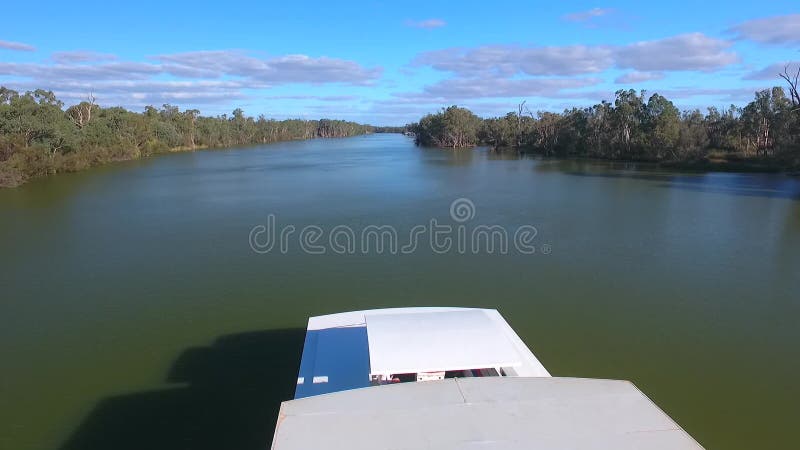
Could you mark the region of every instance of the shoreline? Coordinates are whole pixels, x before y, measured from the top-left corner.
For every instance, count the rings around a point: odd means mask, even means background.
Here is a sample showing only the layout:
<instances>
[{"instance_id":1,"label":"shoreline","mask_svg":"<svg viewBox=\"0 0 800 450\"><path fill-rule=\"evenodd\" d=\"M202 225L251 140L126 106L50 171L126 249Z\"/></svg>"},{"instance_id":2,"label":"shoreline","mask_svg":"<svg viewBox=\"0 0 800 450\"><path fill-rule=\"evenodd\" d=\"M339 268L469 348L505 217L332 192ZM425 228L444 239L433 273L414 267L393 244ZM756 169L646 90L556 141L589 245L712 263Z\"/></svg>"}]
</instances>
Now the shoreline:
<instances>
[{"instance_id":1,"label":"shoreline","mask_svg":"<svg viewBox=\"0 0 800 450\"><path fill-rule=\"evenodd\" d=\"M149 154L142 154L141 151L122 157L111 158L106 160L95 161L84 165L62 168L53 172L26 178L18 176L18 171L4 169L5 161L0 162L0 189L11 189L19 187L31 181L59 174L74 173L80 172L117 163L147 159L169 154L199 151L217 151L243 148L288 142L313 140L318 139L335 139L362 136L376 133L372 132L347 136L314 137L306 138L285 139L267 142L262 142L239 144L224 147L204 145L175 147ZM75 158L70 154L58 156L62 158Z\"/></svg>"},{"instance_id":2,"label":"shoreline","mask_svg":"<svg viewBox=\"0 0 800 450\"><path fill-rule=\"evenodd\" d=\"M569 155L563 156L550 156L534 150L520 150L506 147L502 148L480 145L453 147L420 146L420 147L451 151L468 150L473 150L477 148L486 148L490 152L499 154L506 153L516 153L522 156L539 158L547 160L565 160L595 162L618 163L645 164L664 169L691 172L747 173L781 174L794 177L800 176L800 161L794 162L772 158L748 157L734 154L723 156L717 155L700 159L680 160L667 160L661 161L643 158L606 158L594 156Z\"/></svg>"},{"instance_id":3,"label":"shoreline","mask_svg":"<svg viewBox=\"0 0 800 450\"><path fill-rule=\"evenodd\" d=\"M662 169L702 173L728 173L779 174L794 177L800 177L800 169L797 165L787 170L787 161L772 158L762 159L734 155L681 161L657 161L633 158L607 158L583 156L548 156L536 151L486 147L491 152L500 153L515 152L522 156L539 158L550 160L646 164ZM230 149L251 147L286 142L353 137L380 133L367 133L349 136L300 138L257 143L249 143L223 147L200 145L193 147L181 146L150 154L143 155L139 152L126 158L115 158L90 163L85 166L75 166L29 178L15 178L13 170L5 172L2 169L6 161L0 162L0 189L12 189L23 185L30 181L58 174L79 172L116 163L146 159L168 154L201 151L217 151ZM471 150L482 146L471 146L469 147L432 147L443 150ZM70 154L61 156L61 158L69 158Z\"/></svg>"}]
</instances>

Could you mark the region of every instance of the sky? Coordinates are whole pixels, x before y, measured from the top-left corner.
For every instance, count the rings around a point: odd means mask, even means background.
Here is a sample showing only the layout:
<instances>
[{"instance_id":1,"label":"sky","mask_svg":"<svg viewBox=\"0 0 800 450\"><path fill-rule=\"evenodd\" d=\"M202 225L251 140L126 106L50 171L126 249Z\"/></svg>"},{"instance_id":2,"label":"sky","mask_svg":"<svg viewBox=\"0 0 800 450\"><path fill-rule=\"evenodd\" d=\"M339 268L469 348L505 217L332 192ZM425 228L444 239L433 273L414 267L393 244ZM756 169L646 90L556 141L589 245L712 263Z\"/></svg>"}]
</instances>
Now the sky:
<instances>
[{"instance_id":1,"label":"sky","mask_svg":"<svg viewBox=\"0 0 800 450\"><path fill-rule=\"evenodd\" d=\"M337 118L379 125L402 125L448 105L464 106L485 117L506 114L524 100L531 111L589 106L612 98L618 89L635 89L664 95L683 109L746 104L757 90L783 84L777 76L788 63L792 69L800 66L800 5L797 0L739 1L527 1L437 2L263 1L253 4L231 0L223 2L96 2L89 0L78 3L58 1L10 2L4 6L0 30L0 85L21 91L39 88L52 90L69 106L92 94L101 106L122 106L139 112L147 105L171 104L217 116L241 107L247 115L280 118Z\"/></svg>"}]
</instances>

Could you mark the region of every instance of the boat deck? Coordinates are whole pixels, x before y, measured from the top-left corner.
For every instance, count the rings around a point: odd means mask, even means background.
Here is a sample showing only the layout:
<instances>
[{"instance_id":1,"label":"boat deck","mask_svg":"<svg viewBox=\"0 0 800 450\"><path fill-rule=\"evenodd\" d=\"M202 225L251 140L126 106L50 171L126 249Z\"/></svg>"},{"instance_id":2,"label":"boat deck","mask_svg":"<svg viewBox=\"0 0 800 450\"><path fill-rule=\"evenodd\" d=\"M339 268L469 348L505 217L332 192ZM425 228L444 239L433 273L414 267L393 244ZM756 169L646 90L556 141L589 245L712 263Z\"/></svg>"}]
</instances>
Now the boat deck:
<instances>
[{"instance_id":1,"label":"boat deck","mask_svg":"<svg viewBox=\"0 0 800 450\"><path fill-rule=\"evenodd\" d=\"M489 377L485 378L458 378L420 383L404 383L353 390L289 401L282 403L272 446L273 450L329 449L334 450L447 449L562 450L695 450L703 448L632 384L626 381L540 377Z\"/></svg>"}]
</instances>

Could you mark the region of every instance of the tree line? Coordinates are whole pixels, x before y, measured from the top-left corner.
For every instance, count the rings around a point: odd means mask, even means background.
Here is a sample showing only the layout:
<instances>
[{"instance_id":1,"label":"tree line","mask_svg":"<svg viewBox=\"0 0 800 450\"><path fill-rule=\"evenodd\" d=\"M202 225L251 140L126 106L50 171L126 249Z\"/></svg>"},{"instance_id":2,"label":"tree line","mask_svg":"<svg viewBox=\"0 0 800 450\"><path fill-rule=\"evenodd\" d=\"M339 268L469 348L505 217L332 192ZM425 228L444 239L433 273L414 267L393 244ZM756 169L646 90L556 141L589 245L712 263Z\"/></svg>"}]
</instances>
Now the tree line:
<instances>
[{"instance_id":1,"label":"tree line","mask_svg":"<svg viewBox=\"0 0 800 450\"><path fill-rule=\"evenodd\" d=\"M569 109L559 113L541 111L534 114L522 102L517 110L500 117L482 119L467 109L453 106L423 117L419 122L407 125L409 131L414 132L417 145L458 148L480 145L560 157L582 157L674 163L691 163L696 166L790 170L800 169L800 98L797 93L797 78L786 77L790 87L790 97L779 87L756 92L755 99L744 107L731 106L723 110L711 107L704 113L698 110L680 111L670 100L656 93L648 97L644 91L618 90L613 103L605 101L590 107Z\"/></svg>"},{"instance_id":2,"label":"tree line","mask_svg":"<svg viewBox=\"0 0 800 450\"><path fill-rule=\"evenodd\" d=\"M94 97L90 95L87 100L67 108L51 91L38 90L21 93L0 86L0 186L16 186L32 178L62 172L76 171L111 161L130 160L170 151L266 143L289 140L353 136L377 131L371 126L340 120L305 120L297 119L281 120L247 117L241 109L234 110L232 114L213 117L201 116L197 109L180 110L177 106L165 104L160 109L148 105L141 114L118 107L103 108L97 105Z\"/></svg>"}]
</instances>

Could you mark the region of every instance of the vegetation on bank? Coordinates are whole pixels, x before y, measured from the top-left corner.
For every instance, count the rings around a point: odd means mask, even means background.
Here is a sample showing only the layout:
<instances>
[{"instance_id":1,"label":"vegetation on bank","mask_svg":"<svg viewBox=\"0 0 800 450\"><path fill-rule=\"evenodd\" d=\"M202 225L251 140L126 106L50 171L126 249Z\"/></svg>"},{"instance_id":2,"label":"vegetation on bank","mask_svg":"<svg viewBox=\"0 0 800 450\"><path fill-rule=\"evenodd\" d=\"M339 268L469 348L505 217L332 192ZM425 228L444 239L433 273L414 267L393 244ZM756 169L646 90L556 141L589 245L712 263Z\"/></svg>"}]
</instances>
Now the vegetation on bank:
<instances>
[{"instance_id":1,"label":"vegetation on bank","mask_svg":"<svg viewBox=\"0 0 800 450\"><path fill-rule=\"evenodd\" d=\"M186 150L210 147L222 147L324 137L344 137L376 132L373 126L338 120L302 120L298 119L280 120L246 117L241 109L236 109L231 116L203 117L198 110L191 109L182 111L177 107L165 104L160 110L149 105L141 114L118 107L100 108L91 96L85 101L67 108L50 91L38 90L21 94L0 86L0 186L16 186L32 178L62 172L76 171L107 162L135 159L169 151Z\"/></svg>"},{"instance_id":2,"label":"vegetation on bank","mask_svg":"<svg viewBox=\"0 0 800 450\"><path fill-rule=\"evenodd\" d=\"M781 87L756 92L755 99L743 108L734 106L722 111L712 107L704 114L698 110L680 111L670 100L658 94L646 97L644 91L624 90L617 91L614 103L604 102L587 108L573 108L560 113L545 112L531 113L522 102L517 110L502 117L482 119L466 109L452 106L437 113L426 115L419 122L406 126L415 134L417 145L457 148L484 145L499 149L507 148L559 157L581 157L662 162L676 167L733 170L800 170L800 97L797 92L796 78L788 96Z\"/></svg>"}]
</instances>

